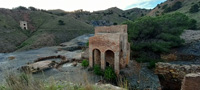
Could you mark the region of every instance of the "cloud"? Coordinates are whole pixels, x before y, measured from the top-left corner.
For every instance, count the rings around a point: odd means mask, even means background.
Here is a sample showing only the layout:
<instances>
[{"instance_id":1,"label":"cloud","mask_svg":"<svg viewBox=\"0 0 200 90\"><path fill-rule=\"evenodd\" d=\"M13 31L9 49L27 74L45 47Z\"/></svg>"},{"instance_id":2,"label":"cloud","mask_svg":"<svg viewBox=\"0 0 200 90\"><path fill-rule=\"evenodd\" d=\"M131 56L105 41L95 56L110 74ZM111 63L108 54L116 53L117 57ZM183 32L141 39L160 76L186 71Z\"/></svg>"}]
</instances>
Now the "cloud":
<instances>
[{"instance_id":1,"label":"cloud","mask_svg":"<svg viewBox=\"0 0 200 90\"><path fill-rule=\"evenodd\" d=\"M0 0L1 4L0 8L11 8L19 6L23 6L27 7L31 6L42 9L62 9L67 11L71 11L75 10L80 9L91 11L103 10L112 7L117 7L124 10L127 9L134 7L141 7L146 8L146 7L145 3L146 4L149 5L153 4L149 2L157 2L161 0ZM149 6L148 8L152 7L154 6ZM162 0L160 1L164 1L166 0Z\"/></svg>"}]
</instances>

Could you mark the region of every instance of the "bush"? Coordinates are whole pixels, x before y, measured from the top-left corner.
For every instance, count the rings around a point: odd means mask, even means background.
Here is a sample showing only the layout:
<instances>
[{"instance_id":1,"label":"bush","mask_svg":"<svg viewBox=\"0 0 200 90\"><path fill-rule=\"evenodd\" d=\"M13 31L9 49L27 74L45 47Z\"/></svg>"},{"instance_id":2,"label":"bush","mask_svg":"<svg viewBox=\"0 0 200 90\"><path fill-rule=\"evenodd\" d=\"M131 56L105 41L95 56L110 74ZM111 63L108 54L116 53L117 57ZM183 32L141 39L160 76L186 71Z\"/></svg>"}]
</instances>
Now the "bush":
<instances>
[{"instance_id":1,"label":"bush","mask_svg":"<svg viewBox=\"0 0 200 90\"><path fill-rule=\"evenodd\" d=\"M163 9L167 8L168 4L166 4L161 8Z\"/></svg>"},{"instance_id":2,"label":"bush","mask_svg":"<svg viewBox=\"0 0 200 90\"><path fill-rule=\"evenodd\" d=\"M89 47L89 41L87 41L86 46Z\"/></svg>"},{"instance_id":3,"label":"bush","mask_svg":"<svg viewBox=\"0 0 200 90\"><path fill-rule=\"evenodd\" d=\"M116 75L113 69L114 68L108 67L105 69L104 76L104 78L107 80L115 80L116 79Z\"/></svg>"},{"instance_id":4,"label":"bush","mask_svg":"<svg viewBox=\"0 0 200 90\"><path fill-rule=\"evenodd\" d=\"M159 59L157 60L151 60L149 63L148 68L151 69L155 68L155 64L158 62L163 62L163 60Z\"/></svg>"},{"instance_id":5,"label":"bush","mask_svg":"<svg viewBox=\"0 0 200 90\"><path fill-rule=\"evenodd\" d=\"M89 61L87 60L83 60L81 65L84 67L88 67L89 65Z\"/></svg>"},{"instance_id":6,"label":"bush","mask_svg":"<svg viewBox=\"0 0 200 90\"><path fill-rule=\"evenodd\" d=\"M65 25L64 21L60 20L58 21L58 25Z\"/></svg>"},{"instance_id":7,"label":"bush","mask_svg":"<svg viewBox=\"0 0 200 90\"><path fill-rule=\"evenodd\" d=\"M37 9L36 8L31 6L32 7L28 7L28 9L33 11L37 11Z\"/></svg>"},{"instance_id":8,"label":"bush","mask_svg":"<svg viewBox=\"0 0 200 90\"><path fill-rule=\"evenodd\" d=\"M199 6L196 4L192 6L191 7L189 11L191 13L195 13L199 11Z\"/></svg>"},{"instance_id":9,"label":"bush","mask_svg":"<svg viewBox=\"0 0 200 90\"><path fill-rule=\"evenodd\" d=\"M177 10L182 7L182 2L178 1L172 6L172 11L173 11Z\"/></svg>"},{"instance_id":10,"label":"bush","mask_svg":"<svg viewBox=\"0 0 200 90\"><path fill-rule=\"evenodd\" d=\"M188 18L187 16L181 13L176 13L172 14L167 14L160 16L154 17L150 17L146 16L138 19L133 22L131 20L124 23L128 25L128 39L131 44L131 49L135 52L139 53L139 54L143 53L147 53L143 55L148 55L147 51L153 53L153 55L160 55L160 53L167 53L169 52L171 48L177 47L183 44L184 42L185 41L181 39L180 36L185 29L194 28L196 27L196 21L193 20ZM151 55L150 55L143 58L139 57L135 57L137 61L143 61L141 62L147 61L151 59L160 59L158 58L151 58Z\"/></svg>"},{"instance_id":11,"label":"bush","mask_svg":"<svg viewBox=\"0 0 200 90\"><path fill-rule=\"evenodd\" d=\"M95 65L94 68L94 73L97 75L103 75L103 71L102 71L100 66L99 65Z\"/></svg>"}]
</instances>

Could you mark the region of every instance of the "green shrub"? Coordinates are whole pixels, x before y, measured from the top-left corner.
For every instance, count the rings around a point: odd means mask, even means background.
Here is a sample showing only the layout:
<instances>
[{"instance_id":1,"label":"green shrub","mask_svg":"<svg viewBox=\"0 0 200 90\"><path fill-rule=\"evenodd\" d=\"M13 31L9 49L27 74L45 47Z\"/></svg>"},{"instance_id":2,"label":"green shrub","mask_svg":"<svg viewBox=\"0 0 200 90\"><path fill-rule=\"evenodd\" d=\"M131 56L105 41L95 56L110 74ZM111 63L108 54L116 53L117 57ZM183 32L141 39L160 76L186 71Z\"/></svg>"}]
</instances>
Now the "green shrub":
<instances>
[{"instance_id":1,"label":"green shrub","mask_svg":"<svg viewBox=\"0 0 200 90\"><path fill-rule=\"evenodd\" d=\"M165 8L163 12L166 13L172 11L171 7L166 7L168 8Z\"/></svg>"},{"instance_id":2,"label":"green shrub","mask_svg":"<svg viewBox=\"0 0 200 90\"><path fill-rule=\"evenodd\" d=\"M191 13L195 13L199 11L199 5L198 4L194 4L193 7L192 5L189 11Z\"/></svg>"},{"instance_id":3,"label":"green shrub","mask_svg":"<svg viewBox=\"0 0 200 90\"><path fill-rule=\"evenodd\" d=\"M103 75L103 71L102 71L100 66L98 65L94 65L94 73L97 75Z\"/></svg>"},{"instance_id":4,"label":"green shrub","mask_svg":"<svg viewBox=\"0 0 200 90\"><path fill-rule=\"evenodd\" d=\"M159 59L155 60L151 60L149 63L148 68L151 69L155 68L155 64L158 62L163 62L163 60Z\"/></svg>"},{"instance_id":5,"label":"green shrub","mask_svg":"<svg viewBox=\"0 0 200 90\"><path fill-rule=\"evenodd\" d=\"M64 21L60 20L58 20L58 25L65 25Z\"/></svg>"},{"instance_id":6,"label":"green shrub","mask_svg":"<svg viewBox=\"0 0 200 90\"><path fill-rule=\"evenodd\" d=\"M108 67L105 69L104 76L104 78L107 80L115 80L116 79L116 75L113 69L114 68Z\"/></svg>"},{"instance_id":7,"label":"green shrub","mask_svg":"<svg viewBox=\"0 0 200 90\"><path fill-rule=\"evenodd\" d=\"M87 47L89 47L89 40L86 44Z\"/></svg>"},{"instance_id":8,"label":"green shrub","mask_svg":"<svg viewBox=\"0 0 200 90\"><path fill-rule=\"evenodd\" d=\"M85 60L83 60L81 65L84 67L88 67L89 65L89 61L84 59Z\"/></svg>"}]
</instances>

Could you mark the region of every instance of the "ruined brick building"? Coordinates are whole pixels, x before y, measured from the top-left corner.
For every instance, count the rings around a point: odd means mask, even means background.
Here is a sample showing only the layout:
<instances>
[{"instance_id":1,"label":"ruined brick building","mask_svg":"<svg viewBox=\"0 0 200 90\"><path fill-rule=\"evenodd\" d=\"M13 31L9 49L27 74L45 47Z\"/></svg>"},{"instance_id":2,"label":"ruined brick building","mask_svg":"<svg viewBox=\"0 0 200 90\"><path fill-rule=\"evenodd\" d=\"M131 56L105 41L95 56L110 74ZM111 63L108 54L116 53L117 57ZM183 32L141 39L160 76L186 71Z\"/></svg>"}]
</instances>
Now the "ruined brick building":
<instances>
[{"instance_id":1,"label":"ruined brick building","mask_svg":"<svg viewBox=\"0 0 200 90\"><path fill-rule=\"evenodd\" d=\"M110 26L96 27L95 30L95 34L94 36L89 38L89 63L90 67L92 67L97 64L98 65L100 65L103 70L108 66L112 67L118 75L120 70L120 69L124 68L129 62L130 56L130 45L128 42L127 25L118 25L114 26Z\"/></svg>"},{"instance_id":2,"label":"ruined brick building","mask_svg":"<svg viewBox=\"0 0 200 90\"><path fill-rule=\"evenodd\" d=\"M26 21L20 21L20 25L21 29L26 30L28 29L28 26Z\"/></svg>"}]
</instances>

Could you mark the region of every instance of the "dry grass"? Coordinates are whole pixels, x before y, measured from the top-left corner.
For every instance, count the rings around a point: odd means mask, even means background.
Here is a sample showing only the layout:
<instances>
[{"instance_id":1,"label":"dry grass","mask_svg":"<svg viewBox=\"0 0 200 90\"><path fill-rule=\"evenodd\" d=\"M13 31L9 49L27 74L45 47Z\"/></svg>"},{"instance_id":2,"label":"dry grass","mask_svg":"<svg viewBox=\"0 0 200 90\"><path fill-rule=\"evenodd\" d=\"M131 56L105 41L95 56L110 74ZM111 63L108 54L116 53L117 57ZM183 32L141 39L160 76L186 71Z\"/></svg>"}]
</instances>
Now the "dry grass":
<instances>
[{"instance_id":1,"label":"dry grass","mask_svg":"<svg viewBox=\"0 0 200 90\"><path fill-rule=\"evenodd\" d=\"M81 85L73 84L67 81L57 81L53 78L49 78L51 79L47 81L38 80L40 79L33 78L31 74L20 73L8 72L10 73L6 73L5 78L5 83L1 85L0 86L0 90L116 90L110 86L110 88L96 85L91 85L93 84L89 83L87 75L83 73L84 81L87 84ZM123 84L121 81L121 86L123 87L127 87L127 83ZM124 90L126 89L121 89ZM120 88L119 90L121 90Z\"/></svg>"}]
</instances>

